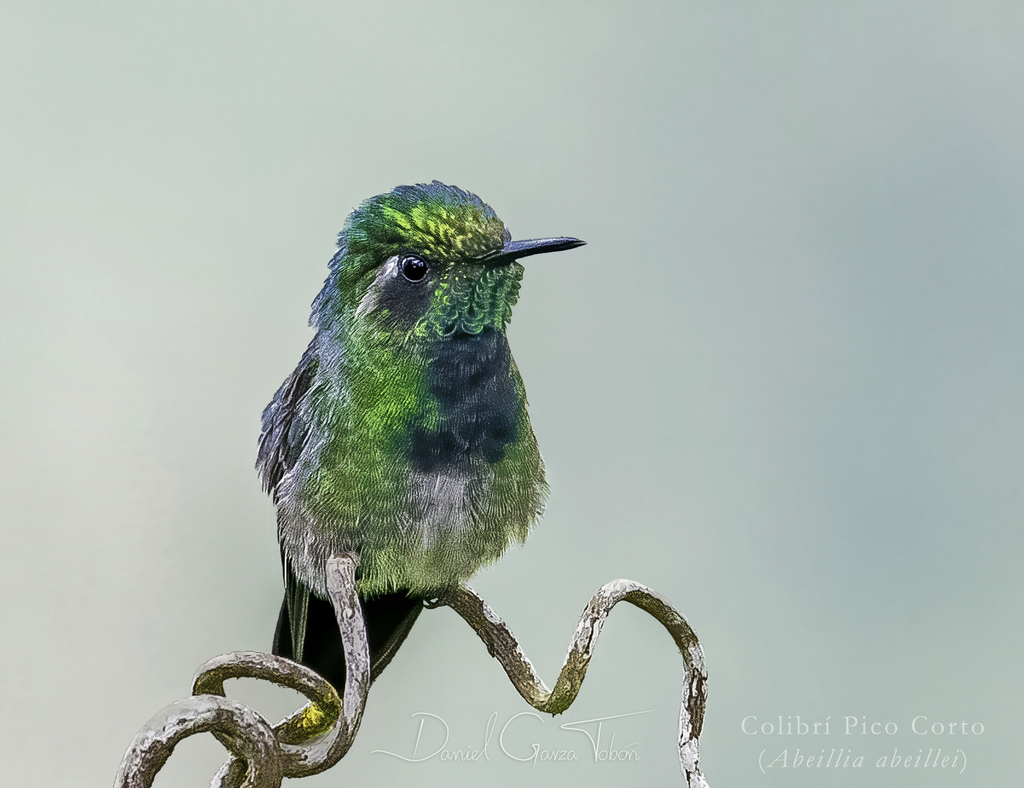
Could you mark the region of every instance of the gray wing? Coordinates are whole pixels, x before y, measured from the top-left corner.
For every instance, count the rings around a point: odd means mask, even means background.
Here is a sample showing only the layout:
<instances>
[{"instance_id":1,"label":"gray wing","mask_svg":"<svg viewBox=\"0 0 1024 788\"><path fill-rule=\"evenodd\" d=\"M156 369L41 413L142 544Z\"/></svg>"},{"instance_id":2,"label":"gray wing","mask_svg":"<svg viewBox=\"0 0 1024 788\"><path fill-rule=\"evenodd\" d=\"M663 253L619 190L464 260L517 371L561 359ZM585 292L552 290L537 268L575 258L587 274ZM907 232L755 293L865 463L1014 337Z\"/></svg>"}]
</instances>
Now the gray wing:
<instances>
[{"instance_id":1,"label":"gray wing","mask_svg":"<svg viewBox=\"0 0 1024 788\"><path fill-rule=\"evenodd\" d=\"M275 502L279 500L279 482L295 465L307 440L309 428L303 413L302 400L312 386L317 367L317 360L310 358L308 350L296 370L286 379L262 414L262 425L256 467L266 492L271 493ZM282 562L285 584L285 599L274 641L273 652L302 662L306 632L309 591L295 576L282 549ZM291 644L286 645L283 639L286 630Z\"/></svg>"},{"instance_id":2,"label":"gray wing","mask_svg":"<svg viewBox=\"0 0 1024 788\"><path fill-rule=\"evenodd\" d=\"M300 403L311 387L318 364L307 352L294 372L286 379L262 414L262 425L256 466L265 491L272 494L276 504L278 498L278 486L282 478L296 464L308 436L309 427L301 412Z\"/></svg>"}]
</instances>

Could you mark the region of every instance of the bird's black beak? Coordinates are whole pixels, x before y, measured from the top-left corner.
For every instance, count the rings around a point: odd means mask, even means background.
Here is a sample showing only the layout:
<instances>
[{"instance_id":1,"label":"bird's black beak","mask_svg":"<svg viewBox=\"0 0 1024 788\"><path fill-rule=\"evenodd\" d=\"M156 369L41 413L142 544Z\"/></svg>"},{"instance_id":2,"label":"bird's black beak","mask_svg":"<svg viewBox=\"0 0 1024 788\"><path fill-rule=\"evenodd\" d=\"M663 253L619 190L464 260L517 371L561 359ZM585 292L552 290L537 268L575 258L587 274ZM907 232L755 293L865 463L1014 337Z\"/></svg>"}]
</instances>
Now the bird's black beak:
<instances>
[{"instance_id":1,"label":"bird's black beak","mask_svg":"<svg viewBox=\"0 0 1024 788\"><path fill-rule=\"evenodd\" d=\"M513 241L506 244L502 249L479 258L480 262L489 264L500 263L509 263L517 259L533 255L566 250L582 246L585 242L576 238L564 237Z\"/></svg>"}]
</instances>

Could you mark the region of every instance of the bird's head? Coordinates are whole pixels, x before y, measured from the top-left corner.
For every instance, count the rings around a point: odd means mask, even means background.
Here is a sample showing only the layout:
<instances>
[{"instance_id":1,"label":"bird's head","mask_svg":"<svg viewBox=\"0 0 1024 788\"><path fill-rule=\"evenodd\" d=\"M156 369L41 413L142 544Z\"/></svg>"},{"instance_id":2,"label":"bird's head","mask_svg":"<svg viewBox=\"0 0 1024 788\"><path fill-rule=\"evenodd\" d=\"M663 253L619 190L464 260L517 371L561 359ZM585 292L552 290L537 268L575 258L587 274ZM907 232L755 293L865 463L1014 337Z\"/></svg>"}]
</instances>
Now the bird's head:
<instances>
[{"instance_id":1,"label":"bird's head","mask_svg":"<svg viewBox=\"0 0 1024 788\"><path fill-rule=\"evenodd\" d=\"M315 303L311 323L321 330L365 331L413 342L479 335L490 330L504 331L518 296L523 269L517 260L530 255L573 248L584 243L575 238L555 238L514 242L495 212L474 194L437 182L400 187L367 200L349 216L338 239L338 251L330 263L331 273Z\"/></svg>"}]
</instances>

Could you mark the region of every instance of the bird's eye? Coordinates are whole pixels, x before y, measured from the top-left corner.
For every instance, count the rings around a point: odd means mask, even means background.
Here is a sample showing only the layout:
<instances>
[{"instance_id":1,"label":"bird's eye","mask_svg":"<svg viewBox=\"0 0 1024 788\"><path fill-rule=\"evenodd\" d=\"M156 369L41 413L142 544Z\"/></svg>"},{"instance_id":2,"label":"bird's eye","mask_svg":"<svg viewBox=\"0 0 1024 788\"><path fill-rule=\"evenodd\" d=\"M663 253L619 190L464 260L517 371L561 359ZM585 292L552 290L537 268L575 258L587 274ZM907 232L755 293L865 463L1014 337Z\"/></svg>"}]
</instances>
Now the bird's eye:
<instances>
[{"instance_id":1,"label":"bird's eye","mask_svg":"<svg viewBox=\"0 0 1024 788\"><path fill-rule=\"evenodd\" d=\"M426 262L419 258L414 256L406 256L401 259L399 263L399 267L402 274L409 282L419 282L426 276L428 268Z\"/></svg>"}]
</instances>

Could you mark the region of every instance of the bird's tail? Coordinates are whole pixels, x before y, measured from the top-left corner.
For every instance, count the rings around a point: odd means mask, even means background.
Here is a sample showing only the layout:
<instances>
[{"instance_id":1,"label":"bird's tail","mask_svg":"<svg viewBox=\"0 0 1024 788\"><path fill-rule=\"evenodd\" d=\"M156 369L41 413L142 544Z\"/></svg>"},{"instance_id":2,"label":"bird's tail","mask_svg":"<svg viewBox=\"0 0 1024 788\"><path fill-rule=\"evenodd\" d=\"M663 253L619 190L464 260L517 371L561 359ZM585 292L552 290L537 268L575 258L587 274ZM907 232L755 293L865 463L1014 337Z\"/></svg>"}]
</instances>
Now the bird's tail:
<instances>
[{"instance_id":1,"label":"bird's tail","mask_svg":"<svg viewBox=\"0 0 1024 788\"><path fill-rule=\"evenodd\" d=\"M331 603L314 595L288 571L289 578L274 637L272 653L294 660L314 670L330 682L339 693L343 695L346 672L340 632ZM368 640L371 668L371 679L375 679L389 663L408 634L423 607L421 598L410 596L402 591L371 599L361 599Z\"/></svg>"}]
</instances>

